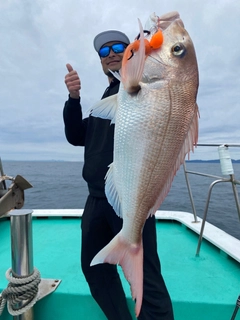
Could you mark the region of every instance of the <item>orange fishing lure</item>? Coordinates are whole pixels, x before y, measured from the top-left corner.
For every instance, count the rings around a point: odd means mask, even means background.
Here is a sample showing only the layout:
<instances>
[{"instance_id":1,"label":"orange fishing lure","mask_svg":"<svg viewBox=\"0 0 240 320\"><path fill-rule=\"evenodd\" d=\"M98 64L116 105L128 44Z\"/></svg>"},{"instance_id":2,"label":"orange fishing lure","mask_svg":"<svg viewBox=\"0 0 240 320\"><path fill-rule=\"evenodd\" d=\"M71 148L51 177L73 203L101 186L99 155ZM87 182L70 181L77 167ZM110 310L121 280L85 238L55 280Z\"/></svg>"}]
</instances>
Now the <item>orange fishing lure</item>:
<instances>
[{"instance_id":1,"label":"orange fishing lure","mask_svg":"<svg viewBox=\"0 0 240 320\"><path fill-rule=\"evenodd\" d=\"M161 30L158 30L152 37L150 41L149 41L146 39L144 39L145 45L145 53L147 57L152 51L153 50L160 48L163 42L163 34ZM140 44L140 40L137 39L127 47L123 58L123 65L125 65L127 61L127 60L131 59L134 54L134 52L138 51Z\"/></svg>"}]
</instances>

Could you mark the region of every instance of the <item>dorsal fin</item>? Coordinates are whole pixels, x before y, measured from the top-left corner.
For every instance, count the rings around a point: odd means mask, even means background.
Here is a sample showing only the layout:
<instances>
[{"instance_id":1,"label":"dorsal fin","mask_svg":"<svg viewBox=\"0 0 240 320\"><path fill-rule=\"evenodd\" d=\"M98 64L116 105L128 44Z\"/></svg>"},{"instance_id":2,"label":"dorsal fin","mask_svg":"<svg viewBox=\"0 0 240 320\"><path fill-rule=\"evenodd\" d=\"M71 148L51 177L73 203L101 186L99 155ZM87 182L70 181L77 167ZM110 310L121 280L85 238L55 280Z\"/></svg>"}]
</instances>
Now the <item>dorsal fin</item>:
<instances>
[{"instance_id":1,"label":"dorsal fin","mask_svg":"<svg viewBox=\"0 0 240 320\"><path fill-rule=\"evenodd\" d=\"M140 31L140 37L139 42L134 42L127 47L124 54L122 64L121 75L121 79L125 89L129 93L137 93L140 89L139 81L141 81L144 67L145 59L145 45L143 29L141 22L138 19Z\"/></svg>"}]
</instances>

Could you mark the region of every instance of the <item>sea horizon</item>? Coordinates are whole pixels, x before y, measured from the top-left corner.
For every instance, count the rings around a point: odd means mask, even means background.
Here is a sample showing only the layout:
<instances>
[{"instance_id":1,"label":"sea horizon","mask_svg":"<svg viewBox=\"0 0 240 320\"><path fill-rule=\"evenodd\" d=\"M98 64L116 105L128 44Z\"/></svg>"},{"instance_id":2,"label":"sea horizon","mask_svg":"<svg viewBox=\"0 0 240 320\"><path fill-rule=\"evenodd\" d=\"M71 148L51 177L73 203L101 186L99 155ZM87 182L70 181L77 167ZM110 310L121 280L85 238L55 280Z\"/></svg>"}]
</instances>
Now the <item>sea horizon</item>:
<instances>
[{"instance_id":1,"label":"sea horizon","mask_svg":"<svg viewBox=\"0 0 240 320\"><path fill-rule=\"evenodd\" d=\"M3 161L0 156L0 160L3 162L7 161L16 162L25 162L23 161L32 162L79 162L81 163L85 161L83 160L61 160L49 159L45 160L39 159L30 160L26 159L24 160L8 159L4 159ZM220 160L218 159L213 159L205 160L199 159L195 159L193 160L185 160L186 163L220 163ZM240 163L240 159L231 159L232 161L232 163Z\"/></svg>"},{"instance_id":2,"label":"sea horizon","mask_svg":"<svg viewBox=\"0 0 240 320\"><path fill-rule=\"evenodd\" d=\"M75 209L84 208L88 193L87 183L82 177L83 161L63 161L49 160L45 161L39 160L12 160L8 161L4 160L2 165L4 174L11 176L21 175L34 187L25 190L25 208L38 209ZM234 197L231 183L219 183L213 188L208 213L207 221L239 239L240 239L240 226L238 213ZM187 171L191 171L188 176L191 187L195 207L197 215L202 219L204 211L210 184L217 178L222 176L220 160L186 160ZM160 207L160 210L175 211L193 212L184 173L182 165L175 176L169 193ZM234 174L237 180L240 176L240 160L233 162ZM201 173L213 175L212 177L208 177L199 175ZM236 185L239 195L240 193L240 185ZM191 174L196 171L199 174Z\"/></svg>"}]
</instances>

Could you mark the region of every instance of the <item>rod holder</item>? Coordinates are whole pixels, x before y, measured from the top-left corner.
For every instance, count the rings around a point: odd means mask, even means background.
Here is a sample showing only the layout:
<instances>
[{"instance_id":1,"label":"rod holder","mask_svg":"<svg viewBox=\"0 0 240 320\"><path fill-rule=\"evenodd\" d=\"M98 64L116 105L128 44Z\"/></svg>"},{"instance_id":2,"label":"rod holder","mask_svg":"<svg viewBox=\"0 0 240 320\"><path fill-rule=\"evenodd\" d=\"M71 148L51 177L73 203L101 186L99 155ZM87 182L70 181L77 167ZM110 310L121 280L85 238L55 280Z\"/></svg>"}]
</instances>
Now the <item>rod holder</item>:
<instances>
[{"instance_id":1,"label":"rod holder","mask_svg":"<svg viewBox=\"0 0 240 320\"><path fill-rule=\"evenodd\" d=\"M229 150L227 145L220 145L218 148L219 157L220 161L221 169L223 175L232 175L234 174L233 165L232 167L232 162Z\"/></svg>"}]
</instances>

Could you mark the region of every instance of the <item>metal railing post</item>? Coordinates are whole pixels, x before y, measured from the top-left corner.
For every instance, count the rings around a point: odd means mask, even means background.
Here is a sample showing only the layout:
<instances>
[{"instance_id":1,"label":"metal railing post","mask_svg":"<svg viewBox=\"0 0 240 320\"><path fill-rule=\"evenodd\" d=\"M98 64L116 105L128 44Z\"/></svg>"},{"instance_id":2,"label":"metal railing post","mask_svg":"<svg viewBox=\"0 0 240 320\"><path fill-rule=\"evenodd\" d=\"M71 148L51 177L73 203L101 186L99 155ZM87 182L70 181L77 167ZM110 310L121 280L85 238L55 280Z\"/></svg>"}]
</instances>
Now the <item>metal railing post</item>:
<instances>
[{"instance_id":1,"label":"metal railing post","mask_svg":"<svg viewBox=\"0 0 240 320\"><path fill-rule=\"evenodd\" d=\"M188 190L188 192L190 199L191 204L193 212L194 220L195 223L199 222L197 218L196 210L195 207L193 198L191 189L190 184L188 177L188 172L186 167L186 163L184 160L183 166L185 178Z\"/></svg>"},{"instance_id":2,"label":"metal railing post","mask_svg":"<svg viewBox=\"0 0 240 320\"><path fill-rule=\"evenodd\" d=\"M10 213L11 227L11 240L12 262L12 276L17 278L20 277L26 277L32 274L34 270L33 263L33 255L32 232L32 210L28 210L14 210ZM20 315L12 317L15 320L33 320L33 308L30 308L29 310ZM16 309L20 308L24 305L24 301L16 305Z\"/></svg>"},{"instance_id":3,"label":"metal railing post","mask_svg":"<svg viewBox=\"0 0 240 320\"><path fill-rule=\"evenodd\" d=\"M236 206L239 218L239 222L240 220L240 205L239 201L238 192L236 186L236 184L239 184L239 181L236 181L234 177L234 175L230 175L230 178L232 183L232 187L234 195Z\"/></svg>"},{"instance_id":4,"label":"metal railing post","mask_svg":"<svg viewBox=\"0 0 240 320\"><path fill-rule=\"evenodd\" d=\"M221 179L215 181L210 184L208 195L206 203L203 217L202 222L199 238L198 244L197 247L196 256L199 256L200 249L202 241L204 228L205 226L206 219L209 205L211 194L213 188L217 183L224 182L226 182Z\"/></svg>"},{"instance_id":5,"label":"metal railing post","mask_svg":"<svg viewBox=\"0 0 240 320\"><path fill-rule=\"evenodd\" d=\"M232 314L231 320L235 320L236 317L239 309L240 307L240 294L237 300L236 305L236 306L234 310L233 315Z\"/></svg>"}]
</instances>

